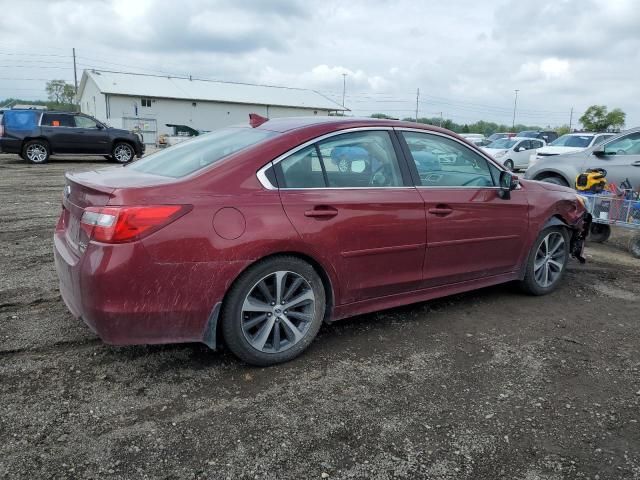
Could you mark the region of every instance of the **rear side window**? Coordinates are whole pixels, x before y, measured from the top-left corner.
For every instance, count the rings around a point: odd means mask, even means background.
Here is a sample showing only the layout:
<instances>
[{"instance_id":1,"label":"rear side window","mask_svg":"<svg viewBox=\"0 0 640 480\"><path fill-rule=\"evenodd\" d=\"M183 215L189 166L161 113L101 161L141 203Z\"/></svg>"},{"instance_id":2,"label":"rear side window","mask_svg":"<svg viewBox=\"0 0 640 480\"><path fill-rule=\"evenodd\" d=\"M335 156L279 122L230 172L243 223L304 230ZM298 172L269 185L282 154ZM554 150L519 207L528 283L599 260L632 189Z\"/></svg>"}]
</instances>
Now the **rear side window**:
<instances>
[{"instance_id":1,"label":"rear side window","mask_svg":"<svg viewBox=\"0 0 640 480\"><path fill-rule=\"evenodd\" d=\"M277 166L278 185L283 188L344 188L395 187L404 185L395 151L388 132L384 131L365 131L336 135L294 153L280 162Z\"/></svg>"},{"instance_id":2,"label":"rear side window","mask_svg":"<svg viewBox=\"0 0 640 480\"><path fill-rule=\"evenodd\" d=\"M39 112L33 111L8 110L4 112L3 119L3 124L7 129L20 130L31 130L36 127L38 120Z\"/></svg>"},{"instance_id":3,"label":"rear side window","mask_svg":"<svg viewBox=\"0 0 640 480\"><path fill-rule=\"evenodd\" d=\"M136 162L129 164L128 168L145 173L176 178L184 177L208 166L234 153L278 135L278 132L248 128L225 128L203 135L194 138L148 156Z\"/></svg>"},{"instance_id":4,"label":"rear side window","mask_svg":"<svg viewBox=\"0 0 640 480\"><path fill-rule=\"evenodd\" d=\"M71 115L48 113L44 113L41 124L43 126L50 126L71 127L76 127L72 116Z\"/></svg>"}]
</instances>

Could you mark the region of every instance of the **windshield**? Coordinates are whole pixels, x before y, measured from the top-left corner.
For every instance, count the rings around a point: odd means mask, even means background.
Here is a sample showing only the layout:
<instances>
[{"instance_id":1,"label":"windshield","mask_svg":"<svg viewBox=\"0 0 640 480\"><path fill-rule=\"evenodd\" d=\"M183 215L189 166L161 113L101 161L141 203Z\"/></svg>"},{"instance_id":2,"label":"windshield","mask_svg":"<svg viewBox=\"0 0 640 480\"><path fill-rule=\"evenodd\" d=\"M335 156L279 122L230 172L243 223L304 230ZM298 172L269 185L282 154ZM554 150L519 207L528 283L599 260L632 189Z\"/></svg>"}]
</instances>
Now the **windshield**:
<instances>
[{"instance_id":1,"label":"windshield","mask_svg":"<svg viewBox=\"0 0 640 480\"><path fill-rule=\"evenodd\" d=\"M497 140L489 144L486 148L497 149L508 149L514 146L516 142L515 140L512 140L508 138L503 138L498 140Z\"/></svg>"},{"instance_id":2,"label":"windshield","mask_svg":"<svg viewBox=\"0 0 640 480\"><path fill-rule=\"evenodd\" d=\"M585 148L589 145L593 138L593 136L587 135L564 135L556 140L550 143L550 146L571 147L578 147Z\"/></svg>"},{"instance_id":3,"label":"windshield","mask_svg":"<svg viewBox=\"0 0 640 480\"><path fill-rule=\"evenodd\" d=\"M538 131L522 131L517 134L518 137L533 138L537 138L539 133Z\"/></svg>"},{"instance_id":4,"label":"windshield","mask_svg":"<svg viewBox=\"0 0 640 480\"><path fill-rule=\"evenodd\" d=\"M181 143L148 156L129 165L131 169L138 171L152 174L177 178L185 176L210 165L232 154L276 135L277 132L247 128L226 128L196 137L192 140Z\"/></svg>"},{"instance_id":5,"label":"windshield","mask_svg":"<svg viewBox=\"0 0 640 480\"><path fill-rule=\"evenodd\" d=\"M494 141L503 138L507 138L509 135L505 133L494 133L487 139L490 141Z\"/></svg>"}]
</instances>

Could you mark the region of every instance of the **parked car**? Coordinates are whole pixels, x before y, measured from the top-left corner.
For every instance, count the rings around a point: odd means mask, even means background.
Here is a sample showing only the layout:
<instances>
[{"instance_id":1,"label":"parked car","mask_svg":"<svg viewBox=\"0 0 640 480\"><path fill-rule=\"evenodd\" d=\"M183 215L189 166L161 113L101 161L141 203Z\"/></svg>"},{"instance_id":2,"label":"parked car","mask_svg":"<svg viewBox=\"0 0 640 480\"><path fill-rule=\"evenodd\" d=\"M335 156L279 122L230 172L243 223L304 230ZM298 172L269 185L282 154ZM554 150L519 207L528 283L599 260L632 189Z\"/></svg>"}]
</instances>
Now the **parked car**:
<instances>
[{"instance_id":1,"label":"parked car","mask_svg":"<svg viewBox=\"0 0 640 480\"><path fill-rule=\"evenodd\" d=\"M476 145L481 146L485 145L487 141L486 137L482 134L468 133L464 133L459 135L463 136L462 137L475 144Z\"/></svg>"},{"instance_id":2,"label":"parked car","mask_svg":"<svg viewBox=\"0 0 640 480\"><path fill-rule=\"evenodd\" d=\"M556 140L558 136L557 132L549 130L550 131L537 131L532 130L528 131L522 131L517 134L517 137L524 138L531 138L542 139L548 144Z\"/></svg>"},{"instance_id":3,"label":"parked car","mask_svg":"<svg viewBox=\"0 0 640 480\"><path fill-rule=\"evenodd\" d=\"M517 133L511 132L498 132L489 136L488 139L489 142L493 142L502 138L508 138L515 137Z\"/></svg>"},{"instance_id":4,"label":"parked car","mask_svg":"<svg viewBox=\"0 0 640 480\"><path fill-rule=\"evenodd\" d=\"M528 168L530 156L545 145L544 140L529 138L511 137L513 138L503 138L495 141L482 149L505 166L509 170L525 169Z\"/></svg>"},{"instance_id":5,"label":"parked car","mask_svg":"<svg viewBox=\"0 0 640 480\"><path fill-rule=\"evenodd\" d=\"M46 163L51 155L62 154L74 154L107 156L120 163L126 163L133 160L135 156L142 157L145 147L140 136L126 130L112 128L85 114L69 112L12 109L5 111L0 122L0 152L20 154L23 159L36 164Z\"/></svg>"},{"instance_id":6,"label":"parked car","mask_svg":"<svg viewBox=\"0 0 640 480\"><path fill-rule=\"evenodd\" d=\"M236 356L253 365L268 365L293 359L308 347L324 322L516 280L526 291L539 296L555 290L564 274L570 254L580 255L584 208L572 189L518 179L477 148L451 132L439 128L399 121L332 117L261 119L250 126L225 128L163 150L121 168L67 174L61 215L54 234L55 262L63 298L70 311L109 344L140 344L200 341L215 349L219 337ZM454 163L441 163L431 149L447 152L458 160ZM340 167L339 155L352 156L348 169Z\"/></svg>"},{"instance_id":7,"label":"parked car","mask_svg":"<svg viewBox=\"0 0 640 480\"><path fill-rule=\"evenodd\" d=\"M530 160L530 164L545 157L569 153L577 152L601 143L608 138L610 138L615 135L611 133L577 133L565 134L554 141L549 145L540 149L535 153Z\"/></svg>"},{"instance_id":8,"label":"parked car","mask_svg":"<svg viewBox=\"0 0 640 480\"><path fill-rule=\"evenodd\" d=\"M526 172L526 178L567 186L575 186L576 177L587 169L592 168L604 168L607 172L606 178L610 182L620 184L628 180L634 189L640 189L640 127L623 132L605 140L600 144L594 145L582 151L542 158L536 161Z\"/></svg>"},{"instance_id":9,"label":"parked car","mask_svg":"<svg viewBox=\"0 0 640 480\"><path fill-rule=\"evenodd\" d=\"M172 128L172 134L161 134L158 139L158 147L163 148L174 145L208 132L201 130L197 130L186 125L172 124L166 124L166 126Z\"/></svg>"}]
</instances>

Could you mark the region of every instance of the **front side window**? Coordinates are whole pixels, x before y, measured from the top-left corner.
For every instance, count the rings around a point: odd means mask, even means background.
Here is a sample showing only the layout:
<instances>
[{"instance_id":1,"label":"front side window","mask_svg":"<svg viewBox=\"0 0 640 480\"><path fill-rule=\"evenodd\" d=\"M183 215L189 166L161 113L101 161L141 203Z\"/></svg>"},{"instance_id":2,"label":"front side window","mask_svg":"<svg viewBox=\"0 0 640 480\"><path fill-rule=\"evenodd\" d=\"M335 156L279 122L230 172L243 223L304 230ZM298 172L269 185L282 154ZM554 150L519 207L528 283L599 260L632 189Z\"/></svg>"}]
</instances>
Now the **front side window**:
<instances>
[{"instance_id":1,"label":"front side window","mask_svg":"<svg viewBox=\"0 0 640 480\"><path fill-rule=\"evenodd\" d=\"M433 134L414 132L403 132L402 134L408 146L417 170L421 185L427 187L494 187L494 178L499 174L498 169L490 164L485 158L455 140ZM492 176L492 167L494 171Z\"/></svg>"},{"instance_id":2,"label":"front side window","mask_svg":"<svg viewBox=\"0 0 640 480\"><path fill-rule=\"evenodd\" d=\"M600 144L609 138L610 138L614 135L600 135L596 137L594 142L593 145L598 145Z\"/></svg>"},{"instance_id":3,"label":"front side window","mask_svg":"<svg viewBox=\"0 0 640 480\"><path fill-rule=\"evenodd\" d=\"M86 129L93 128L93 129L97 128L97 123L93 119L83 116L78 115L74 117L75 121L75 126L79 128L88 128Z\"/></svg>"},{"instance_id":4,"label":"front side window","mask_svg":"<svg viewBox=\"0 0 640 480\"><path fill-rule=\"evenodd\" d=\"M635 132L612 141L604 145L604 151L606 155L636 155L640 154L640 132Z\"/></svg>"},{"instance_id":5,"label":"front side window","mask_svg":"<svg viewBox=\"0 0 640 480\"><path fill-rule=\"evenodd\" d=\"M300 150L281 161L278 165L278 184L283 188L340 188L395 187L403 185L402 175L391 139L387 131L363 131L336 135Z\"/></svg>"},{"instance_id":6,"label":"front side window","mask_svg":"<svg viewBox=\"0 0 640 480\"><path fill-rule=\"evenodd\" d=\"M530 149L530 142L528 141L522 141L513 149L517 152L526 150Z\"/></svg>"},{"instance_id":7,"label":"front side window","mask_svg":"<svg viewBox=\"0 0 640 480\"><path fill-rule=\"evenodd\" d=\"M508 138L503 138L495 141L488 145L487 148L494 149L509 149L514 146L516 142L515 141Z\"/></svg>"},{"instance_id":8,"label":"front side window","mask_svg":"<svg viewBox=\"0 0 640 480\"><path fill-rule=\"evenodd\" d=\"M156 175L178 178L188 175L206 167L232 154L276 136L278 132L249 128L225 128L199 136L187 142L183 142L148 156L127 166L133 170Z\"/></svg>"}]
</instances>

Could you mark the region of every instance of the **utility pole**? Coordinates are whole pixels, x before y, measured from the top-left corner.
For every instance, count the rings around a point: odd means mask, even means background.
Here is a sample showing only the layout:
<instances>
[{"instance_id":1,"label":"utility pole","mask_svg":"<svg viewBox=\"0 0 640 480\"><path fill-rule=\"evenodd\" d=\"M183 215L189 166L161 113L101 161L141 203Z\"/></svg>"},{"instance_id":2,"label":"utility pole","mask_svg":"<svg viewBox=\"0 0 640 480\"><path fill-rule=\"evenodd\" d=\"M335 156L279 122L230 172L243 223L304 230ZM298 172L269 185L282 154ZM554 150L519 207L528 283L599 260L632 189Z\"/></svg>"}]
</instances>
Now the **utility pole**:
<instances>
[{"instance_id":1,"label":"utility pole","mask_svg":"<svg viewBox=\"0 0 640 480\"><path fill-rule=\"evenodd\" d=\"M345 102L346 84L346 79L347 73L342 73L343 79L343 85L342 102L342 106L345 107Z\"/></svg>"},{"instance_id":2,"label":"utility pole","mask_svg":"<svg viewBox=\"0 0 640 480\"><path fill-rule=\"evenodd\" d=\"M515 129L516 110L517 106L517 101L519 89L515 89L515 90L514 108L513 113L512 130Z\"/></svg>"},{"instance_id":3,"label":"utility pole","mask_svg":"<svg viewBox=\"0 0 640 480\"><path fill-rule=\"evenodd\" d=\"M569 133L571 133L572 129L572 120L574 108L572 107L570 112L569 129Z\"/></svg>"},{"instance_id":4,"label":"utility pole","mask_svg":"<svg viewBox=\"0 0 640 480\"><path fill-rule=\"evenodd\" d=\"M443 113L441 110L440 115L440 125L438 126L442 127L443 119Z\"/></svg>"},{"instance_id":5,"label":"utility pole","mask_svg":"<svg viewBox=\"0 0 640 480\"><path fill-rule=\"evenodd\" d=\"M76 63L76 57L75 48L72 48L73 61L74 75L74 85L75 99L77 103L78 101L77 95L78 93L77 70Z\"/></svg>"},{"instance_id":6,"label":"utility pole","mask_svg":"<svg viewBox=\"0 0 640 480\"><path fill-rule=\"evenodd\" d=\"M415 120L417 124L418 122L418 118L419 100L419 93L420 95L419 88L417 90L416 99L416 103Z\"/></svg>"}]
</instances>

